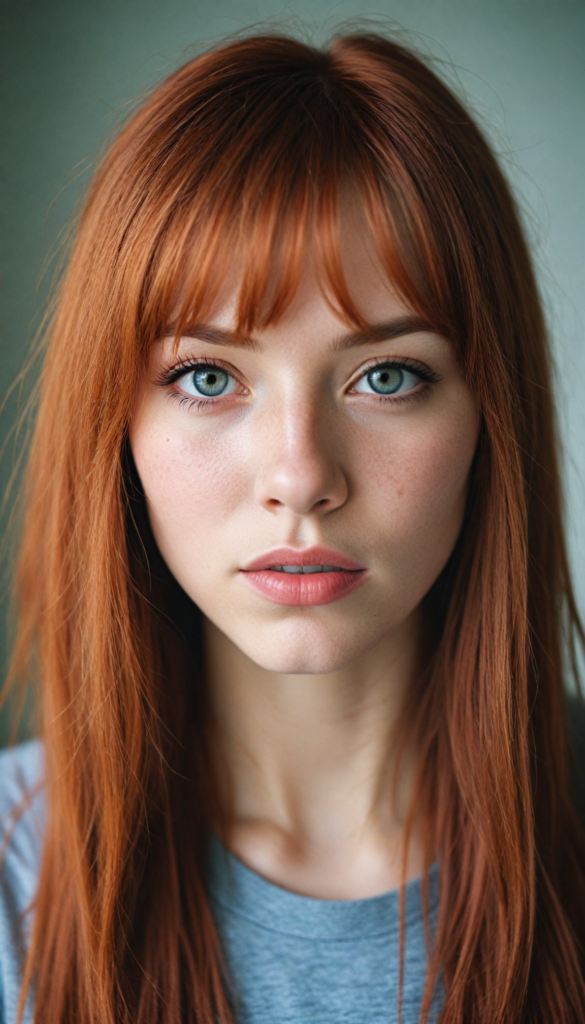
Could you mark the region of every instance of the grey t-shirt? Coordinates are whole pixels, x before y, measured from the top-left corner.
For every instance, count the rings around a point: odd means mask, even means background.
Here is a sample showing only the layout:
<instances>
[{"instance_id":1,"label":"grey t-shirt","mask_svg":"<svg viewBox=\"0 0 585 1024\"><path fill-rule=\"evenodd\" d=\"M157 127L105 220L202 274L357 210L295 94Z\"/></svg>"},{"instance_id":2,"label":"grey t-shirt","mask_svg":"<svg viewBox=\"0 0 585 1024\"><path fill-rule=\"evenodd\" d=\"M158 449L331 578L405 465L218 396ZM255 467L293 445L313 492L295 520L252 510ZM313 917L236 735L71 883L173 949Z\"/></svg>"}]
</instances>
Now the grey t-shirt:
<instances>
[{"instance_id":1,"label":"grey t-shirt","mask_svg":"<svg viewBox=\"0 0 585 1024\"><path fill-rule=\"evenodd\" d=\"M397 1020L399 969L399 895L394 891L372 898L349 901L331 901L306 897L282 889L254 873L213 838L211 842L209 885L213 911L232 984L231 999L238 1024L388 1024ZM405 894L405 945L402 1008L402 1024L417 1024L419 1017L427 966L420 879L407 883ZM438 900L438 871L436 865L430 871L429 900L429 924L434 932ZM436 1022L443 999L441 983L437 985L428 1022Z\"/></svg>"},{"instance_id":2,"label":"grey t-shirt","mask_svg":"<svg viewBox=\"0 0 585 1024\"><path fill-rule=\"evenodd\" d=\"M212 838L210 846L209 885L212 906L226 959L238 1024L391 1024L397 1020L399 918L398 895L395 891L371 899L352 901L324 901L296 895L270 883L246 867ZM35 895L45 815L42 781L42 746L35 741L0 752L0 849L7 842L0 870L0 1024L15 1024L22 962L30 916L26 911ZM406 930L402 1024L417 1023L426 970L426 955L419 879L407 884L405 908ZM572 741L581 770L573 779L574 796L585 824L585 707L569 698ZM430 874L429 919L432 933L436 924L439 877L436 865ZM444 995L439 982L429 1022L436 1021ZM27 792L32 795L23 814L15 820L13 812ZM23 1024L31 1024L31 1006L27 1007Z\"/></svg>"},{"instance_id":3,"label":"grey t-shirt","mask_svg":"<svg viewBox=\"0 0 585 1024\"><path fill-rule=\"evenodd\" d=\"M393 892L369 899L350 901L327 901L300 896L277 887L250 870L211 837L208 881L211 900L231 983L231 997L238 1024L388 1024L397 1020L399 925L398 894ZM16 820L12 813L26 794L42 783L42 746L36 741L0 753L0 845L8 839L0 874L0 1024L15 1024L23 956L31 917L25 911L35 896L45 815L42 787ZM426 955L419 879L407 884L405 898L405 946L402 1024L418 1023L426 970ZM432 930L435 926L438 894L438 873L436 867L430 871L429 918ZM438 985L430 1021L436 1021L443 993ZM30 1024L32 1013L29 1003L23 1024Z\"/></svg>"}]
</instances>

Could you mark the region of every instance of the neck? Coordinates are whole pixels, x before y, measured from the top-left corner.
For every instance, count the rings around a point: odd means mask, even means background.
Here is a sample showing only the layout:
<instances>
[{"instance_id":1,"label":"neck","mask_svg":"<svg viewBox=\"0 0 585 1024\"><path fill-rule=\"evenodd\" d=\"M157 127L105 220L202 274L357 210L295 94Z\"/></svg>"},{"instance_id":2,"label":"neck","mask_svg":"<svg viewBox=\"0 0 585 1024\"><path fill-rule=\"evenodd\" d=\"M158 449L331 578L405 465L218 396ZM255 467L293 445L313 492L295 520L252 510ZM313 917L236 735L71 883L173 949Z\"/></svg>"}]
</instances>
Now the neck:
<instances>
[{"instance_id":1,"label":"neck","mask_svg":"<svg viewBox=\"0 0 585 1024\"><path fill-rule=\"evenodd\" d=\"M412 757L408 750L397 760L396 727L413 671L419 631L415 615L360 660L344 670L322 675L289 675L267 671L250 660L218 629L206 621L206 648L214 732L228 777L230 820L226 839L231 850L253 869L283 887L322 898L361 898L397 887L402 879L404 822L411 789ZM415 839L406 864L406 879L420 871L420 856Z\"/></svg>"}]
</instances>

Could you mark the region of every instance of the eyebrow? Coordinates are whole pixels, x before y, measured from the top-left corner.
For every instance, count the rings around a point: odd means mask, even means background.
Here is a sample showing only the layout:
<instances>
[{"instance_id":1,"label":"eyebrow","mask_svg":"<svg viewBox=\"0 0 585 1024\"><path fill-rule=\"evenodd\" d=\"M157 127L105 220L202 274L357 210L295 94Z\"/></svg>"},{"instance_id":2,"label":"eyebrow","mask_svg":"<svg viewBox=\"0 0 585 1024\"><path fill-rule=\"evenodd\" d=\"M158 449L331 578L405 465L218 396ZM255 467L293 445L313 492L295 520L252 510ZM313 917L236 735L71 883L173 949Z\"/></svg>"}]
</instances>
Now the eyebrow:
<instances>
[{"instance_id":1,"label":"eyebrow","mask_svg":"<svg viewBox=\"0 0 585 1024\"><path fill-rule=\"evenodd\" d=\"M430 323L423 318L410 316L372 325L371 330L354 332L338 336L332 341L332 351L343 351L373 342L389 340L415 333L437 333ZM229 330L201 323L185 325L182 337L207 342L214 345L240 347L256 351L260 346L259 342L252 337L241 336ZM165 333L167 337L175 336L178 324L170 324Z\"/></svg>"},{"instance_id":2,"label":"eyebrow","mask_svg":"<svg viewBox=\"0 0 585 1024\"><path fill-rule=\"evenodd\" d=\"M218 345L241 347L251 349L256 349L260 346L254 338L239 335L231 331L202 323L186 324L180 338L198 340ZM165 331L165 337L176 337L179 324L175 322L168 325Z\"/></svg>"},{"instance_id":3,"label":"eyebrow","mask_svg":"<svg viewBox=\"0 0 585 1024\"><path fill-rule=\"evenodd\" d=\"M372 325L370 330L364 332L360 331L338 337L332 345L334 351L342 351L373 342L396 339L396 338L416 333L437 333L429 322L420 317L402 317L391 321Z\"/></svg>"}]
</instances>

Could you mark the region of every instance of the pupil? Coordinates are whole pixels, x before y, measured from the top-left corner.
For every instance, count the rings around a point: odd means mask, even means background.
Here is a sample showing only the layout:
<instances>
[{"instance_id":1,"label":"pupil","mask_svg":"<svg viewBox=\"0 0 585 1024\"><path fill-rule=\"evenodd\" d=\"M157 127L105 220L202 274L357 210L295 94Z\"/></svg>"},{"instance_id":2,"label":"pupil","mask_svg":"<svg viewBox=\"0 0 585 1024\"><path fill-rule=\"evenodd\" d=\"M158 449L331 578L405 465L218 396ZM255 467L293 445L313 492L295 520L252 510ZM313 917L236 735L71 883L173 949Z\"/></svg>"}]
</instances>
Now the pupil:
<instances>
[{"instance_id":1,"label":"pupil","mask_svg":"<svg viewBox=\"0 0 585 1024\"><path fill-rule=\"evenodd\" d=\"M384 368L375 368L368 373L368 381L373 390L380 394L391 394L397 392L403 381L403 373L399 368L386 367Z\"/></svg>"},{"instance_id":2,"label":"pupil","mask_svg":"<svg viewBox=\"0 0 585 1024\"><path fill-rule=\"evenodd\" d=\"M194 383L196 388L199 392L207 397L211 397L219 395L224 391L228 383L228 374L224 371L218 368L212 370L203 368L194 372L193 377Z\"/></svg>"}]
</instances>

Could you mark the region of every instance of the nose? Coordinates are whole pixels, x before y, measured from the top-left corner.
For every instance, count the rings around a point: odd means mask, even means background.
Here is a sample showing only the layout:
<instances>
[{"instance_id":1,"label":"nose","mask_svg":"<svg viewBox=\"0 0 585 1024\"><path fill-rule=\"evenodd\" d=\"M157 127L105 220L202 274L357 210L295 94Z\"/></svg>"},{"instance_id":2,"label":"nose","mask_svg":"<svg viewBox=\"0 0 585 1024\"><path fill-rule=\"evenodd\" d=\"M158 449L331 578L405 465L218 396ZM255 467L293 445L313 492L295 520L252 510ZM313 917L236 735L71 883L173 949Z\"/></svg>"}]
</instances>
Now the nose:
<instances>
[{"instance_id":1,"label":"nose","mask_svg":"<svg viewBox=\"0 0 585 1024\"><path fill-rule=\"evenodd\" d=\"M265 439L264 449L271 454L263 464L256 481L256 498L267 511L274 513L285 508L299 515L326 514L342 506L348 498L348 481L340 461L339 441L333 424L320 419L309 409L284 409L277 422L271 421L270 437Z\"/></svg>"}]
</instances>

